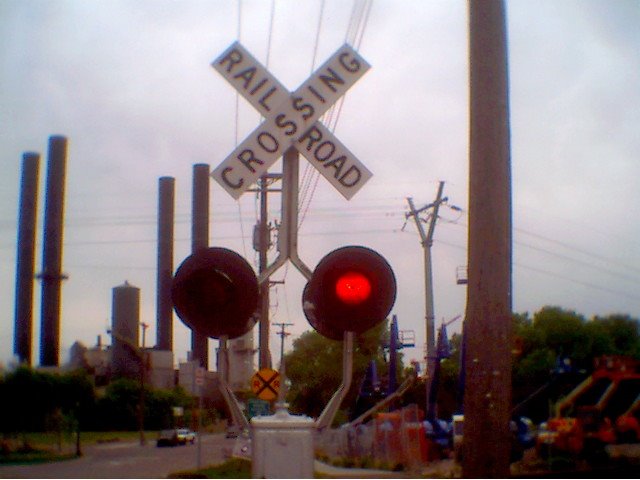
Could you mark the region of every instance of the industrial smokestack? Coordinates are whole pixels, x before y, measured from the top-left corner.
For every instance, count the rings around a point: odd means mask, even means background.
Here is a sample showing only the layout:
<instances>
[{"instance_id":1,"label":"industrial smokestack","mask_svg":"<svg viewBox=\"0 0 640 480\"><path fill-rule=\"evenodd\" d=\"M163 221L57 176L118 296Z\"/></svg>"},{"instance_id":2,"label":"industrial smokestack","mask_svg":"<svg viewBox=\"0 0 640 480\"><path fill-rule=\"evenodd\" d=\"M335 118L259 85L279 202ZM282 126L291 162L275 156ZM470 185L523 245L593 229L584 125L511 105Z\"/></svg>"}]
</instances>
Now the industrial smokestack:
<instances>
[{"instance_id":1,"label":"industrial smokestack","mask_svg":"<svg viewBox=\"0 0 640 480\"><path fill-rule=\"evenodd\" d=\"M209 246L209 164L194 164L193 169L192 217L192 253ZM192 356L192 360L198 361L202 367L208 370L208 338L192 330L191 346Z\"/></svg>"},{"instance_id":2,"label":"industrial smokestack","mask_svg":"<svg viewBox=\"0 0 640 480\"><path fill-rule=\"evenodd\" d=\"M174 177L160 177L159 182L158 227L158 234L157 247L158 251L157 264L157 292L156 299L157 327L156 331L157 335L156 345L159 350L172 350L173 346L172 338L173 330L173 315L171 297L171 289L173 269L174 218L174 203L175 181Z\"/></svg>"},{"instance_id":3,"label":"industrial smokestack","mask_svg":"<svg viewBox=\"0 0 640 480\"><path fill-rule=\"evenodd\" d=\"M40 351L40 366L59 366L61 283L66 277L61 272L62 262L64 199L67 146L67 139L62 136L50 136L49 141L46 194L44 229L43 272L39 276L42 281L41 322Z\"/></svg>"},{"instance_id":4,"label":"industrial smokestack","mask_svg":"<svg viewBox=\"0 0 640 480\"><path fill-rule=\"evenodd\" d=\"M32 360L33 302L33 296L35 265L35 235L37 224L37 209L39 162L40 157L38 153L30 152L23 153L18 228L16 266L15 315L14 344L14 352L20 362L31 366Z\"/></svg>"}]
</instances>

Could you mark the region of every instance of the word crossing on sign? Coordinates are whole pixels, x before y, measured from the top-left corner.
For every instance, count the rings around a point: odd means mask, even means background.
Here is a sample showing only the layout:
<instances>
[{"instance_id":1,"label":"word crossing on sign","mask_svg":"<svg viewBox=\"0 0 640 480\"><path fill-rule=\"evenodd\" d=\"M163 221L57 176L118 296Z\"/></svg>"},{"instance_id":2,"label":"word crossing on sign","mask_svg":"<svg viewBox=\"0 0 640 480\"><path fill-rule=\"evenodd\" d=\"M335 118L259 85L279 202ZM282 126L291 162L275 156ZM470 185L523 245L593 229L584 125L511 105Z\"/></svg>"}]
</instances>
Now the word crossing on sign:
<instances>
[{"instance_id":1,"label":"word crossing on sign","mask_svg":"<svg viewBox=\"0 0 640 480\"><path fill-rule=\"evenodd\" d=\"M237 199L281 156L288 147L293 146L309 160L319 171L345 198L350 199L373 175L332 133L317 120L370 68L369 64L348 45L341 47L294 92L290 92L239 43L235 42L211 64L246 99L265 117L265 121L246 138L210 175L233 197Z\"/></svg>"}]
</instances>

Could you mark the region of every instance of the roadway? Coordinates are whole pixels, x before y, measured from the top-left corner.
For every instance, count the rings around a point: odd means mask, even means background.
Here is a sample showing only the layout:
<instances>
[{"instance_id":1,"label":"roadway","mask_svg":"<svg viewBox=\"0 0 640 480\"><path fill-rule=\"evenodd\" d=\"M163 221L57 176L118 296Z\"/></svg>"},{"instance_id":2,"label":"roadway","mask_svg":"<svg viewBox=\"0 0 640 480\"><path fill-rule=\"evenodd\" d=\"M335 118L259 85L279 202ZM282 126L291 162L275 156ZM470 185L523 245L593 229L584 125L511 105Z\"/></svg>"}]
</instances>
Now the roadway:
<instances>
[{"instance_id":1,"label":"roadway","mask_svg":"<svg viewBox=\"0 0 640 480\"><path fill-rule=\"evenodd\" d=\"M165 478L172 472L195 469L197 465L197 444L184 446L157 448L154 439L149 439L146 445L141 446L136 442L121 442L86 446L82 446L83 456L72 460L32 465L22 465L0 466L0 478ZM204 466L222 463L232 450L236 439L226 439L222 433L202 436L201 465Z\"/></svg>"}]
</instances>

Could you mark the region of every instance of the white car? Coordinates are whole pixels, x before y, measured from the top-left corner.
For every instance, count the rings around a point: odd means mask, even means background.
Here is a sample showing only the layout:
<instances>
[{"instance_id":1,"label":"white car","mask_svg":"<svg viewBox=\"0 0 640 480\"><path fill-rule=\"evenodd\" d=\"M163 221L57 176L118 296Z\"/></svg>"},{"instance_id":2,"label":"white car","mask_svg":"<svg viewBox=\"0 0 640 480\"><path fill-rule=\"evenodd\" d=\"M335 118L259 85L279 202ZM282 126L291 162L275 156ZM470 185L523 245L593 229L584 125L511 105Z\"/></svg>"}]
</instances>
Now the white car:
<instances>
[{"instance_id":1,"label":"white car","mask_svg":"<svg viewBox=\"0 0 640 480\"><path fill-rule=\"evenodd\" d=\"M176 431L177 433L178 443L184 445L188 443L193 444L195 443L196 436L195 432L193 432L187 429L177 429Z\"/></svg>"}]
</instances>

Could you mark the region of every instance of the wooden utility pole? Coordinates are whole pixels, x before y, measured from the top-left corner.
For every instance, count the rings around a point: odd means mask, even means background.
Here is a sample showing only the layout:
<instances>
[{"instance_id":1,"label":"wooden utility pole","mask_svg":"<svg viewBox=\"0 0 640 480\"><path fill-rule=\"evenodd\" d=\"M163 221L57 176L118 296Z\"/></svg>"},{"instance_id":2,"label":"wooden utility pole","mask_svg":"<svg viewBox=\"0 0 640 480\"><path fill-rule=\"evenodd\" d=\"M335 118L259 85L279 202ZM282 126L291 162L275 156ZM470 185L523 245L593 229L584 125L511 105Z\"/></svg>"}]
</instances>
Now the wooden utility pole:
<instances>
[{"instance_id":1,"label":"wooden utility pole","mask_svg":"<svg viewBox=\"0 0 640 480\"><path fill-rule=\"evenodd\" d=\"M259 254L259 273L261 274L267 269L268 263L268 251L270 247L270 228L268 222L268 193L281 191L281 189L270 189L269 186L272 182L282 179L282 174L270 174L268 173L260 177L257 191L260 196L260 221L257 226L257 235L254 236L254 248ZM260 299L259 310L260 314L259 327L259 369L267 368L271 368L272 364L269 346L269 329L270 286L274 283L267 279L260 284Z\"/></svg>"},{"instance_id":2,"label":"wooden utility pole","mask_svg":"<svg viewBox=\"0 0 640 480\"><path fill-rule=\"evenodd\" d=\"M281 381L280 382L280 389L278 393L278 398L277 402L280 404L284 404L286 398L287 392L286 379L287 381L286 372L286 365L284 361L284 341L286 337L290 335L290 333L286 332L286 327L293 326L293 323L279 322L281 323L276 322L272 325L281 327L280 331L276 333L281 337L280 355L280 359L279 372Z\"/></svg>"},{"instance_id":3,"label":"wooden utility pole","mask_svg":"<svg viewBox=\"0 0 640 480\"><path fill-rule=\"evenodd\" d=\"M271 368L271 359L269 345L269 320L270 292L269 279L260 285L260 296L259 345L259 369L267 368ZM259 254L259 273L263 272L267 269L268 263L268 256L267 254L269 246L268 214L268 185L266 176L262 176L259 181L260 193L260 205L259 242L258 248Z\"/></svg>"},{"instance_id":4,"label":"wooden utility pole","mask_svg":"<svg viewBox=\"0 0 640 480\"><path fill-rule=\"evenodd\" d=\"M274 322L273 325L281 327L280 331L277 332L277 335L281 337L280 360L280 369L283 370L284 348L284 339L291 334L286 331L286 327L293 326L293 323ZM282 372L281 373L282 376Z\"/></svg>"},{"instance_id":5,"label":"wooden utility pole","mask_svg":"<svg viewBox=\"0 0 640 480\"><path fill-rule=\"evenodd\" d=\"M466 350L465 361L466 381L464 403L465 416L463 474L465 478L509 478L509 455L510 451L509 418L511 398L511 255L511 183L508 85L505 6L503 0L469 0L470 112L468 296L464 330Z\"/></svg>"}]
</instances>

